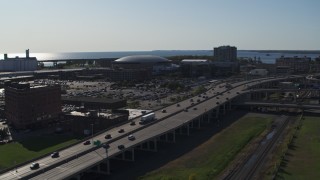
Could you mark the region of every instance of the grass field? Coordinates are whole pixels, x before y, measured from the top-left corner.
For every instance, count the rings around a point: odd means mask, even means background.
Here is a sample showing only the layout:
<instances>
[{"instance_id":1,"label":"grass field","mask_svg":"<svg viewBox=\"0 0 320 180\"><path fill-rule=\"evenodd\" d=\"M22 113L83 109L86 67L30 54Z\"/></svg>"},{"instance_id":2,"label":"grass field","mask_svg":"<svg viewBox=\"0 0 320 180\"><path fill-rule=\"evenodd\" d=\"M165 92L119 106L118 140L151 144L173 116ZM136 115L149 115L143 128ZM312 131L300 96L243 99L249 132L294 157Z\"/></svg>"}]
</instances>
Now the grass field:
<instances>
[{"instance_id":1,"label":"grass field","mask_svg":"<svg viewBox=\"0 0 320 180\"><path fill-rule=\"evenodd\" d=\"M18 164L34 158L53 151L73 143L77 141L77 139L65 136L36 136L38 137L33 137L27 138L24 140L19 141L21 142L16 142L0 146L0 170L6 168L13 166L15 162Z\"/></svg>"},{"instance_id":2,"label":"grass field","mask_svg":"<svg viewBox=\"0 0 320 180\"><path fill-rule=\"evenodd\" d=\"M252 139L262 133L271 122L272 118L256 117L246 117L239 120L226 129L217 134L207 141L191 151L177 159L170 162L164 166L138 179L163 180L168 179L172 180L177 179L211 179L217 176L234 158L241 149Z\"/></svg>"},{"instance_id":3,"label":"grass field","mask_svg":"<svg viewBox=\"0 0 320 180\"><path fill-rule=\"evenodd\" d=\"M320 166L320 117L304 117L303 124L295 140L293 145L290 149L286 158L285 161L286 162L278 174L277 179L288 179L292 180L313 179L320 179L320 170L319 172Z\"/></svg>"}]
</instances>

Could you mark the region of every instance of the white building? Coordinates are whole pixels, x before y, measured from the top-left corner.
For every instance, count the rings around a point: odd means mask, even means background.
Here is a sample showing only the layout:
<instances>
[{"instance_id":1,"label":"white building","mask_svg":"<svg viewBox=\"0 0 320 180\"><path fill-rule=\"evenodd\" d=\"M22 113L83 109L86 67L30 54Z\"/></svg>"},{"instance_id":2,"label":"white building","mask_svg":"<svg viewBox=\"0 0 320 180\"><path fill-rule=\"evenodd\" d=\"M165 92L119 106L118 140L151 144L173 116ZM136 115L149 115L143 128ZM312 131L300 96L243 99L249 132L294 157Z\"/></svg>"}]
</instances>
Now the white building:
<instances>
[{"instance_id":1,"label":"white building","mask_svg":"<svg viewBox=\"0 0 320 180\"><path fill-rule=\"evenodd\" d=\"M37 67L38 63L36 57L29 57L29 50L30 49L26 50L26 57L19 58L21 57L8 58L7 54L4 54L4 59L2 60L0 60L0 71L4 72L21 71L32 71L37 70Z\"/></svg>"}]
</instances>

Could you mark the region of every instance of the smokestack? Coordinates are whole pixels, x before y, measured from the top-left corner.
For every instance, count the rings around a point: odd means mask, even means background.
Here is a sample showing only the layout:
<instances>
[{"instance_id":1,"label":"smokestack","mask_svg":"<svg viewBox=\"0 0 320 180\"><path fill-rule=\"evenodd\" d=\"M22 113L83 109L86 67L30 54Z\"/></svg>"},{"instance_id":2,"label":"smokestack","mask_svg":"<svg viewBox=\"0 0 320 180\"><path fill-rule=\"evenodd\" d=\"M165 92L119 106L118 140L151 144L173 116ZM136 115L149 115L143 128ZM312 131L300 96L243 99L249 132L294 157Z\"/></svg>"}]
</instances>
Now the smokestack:
<instances>
[{"instance_id":1,"label":"smokestack","mask_svg":"<svg viewBox=\"0 0 320 180\"><path fill-rule=\"evenodd\" d=\"M26 52L26 58L29 59L29 49L27 49Z\"/></svg>"},{"instance_id":2,"label":"smokestack","mask_svg":"<svg viewBox=\"0 0 320 180\"><path fill-rule=\"evenodd\" d=\"M7 54L4 54L4 60L7 60L8 56Z\"/></svg>"}]
</instances>

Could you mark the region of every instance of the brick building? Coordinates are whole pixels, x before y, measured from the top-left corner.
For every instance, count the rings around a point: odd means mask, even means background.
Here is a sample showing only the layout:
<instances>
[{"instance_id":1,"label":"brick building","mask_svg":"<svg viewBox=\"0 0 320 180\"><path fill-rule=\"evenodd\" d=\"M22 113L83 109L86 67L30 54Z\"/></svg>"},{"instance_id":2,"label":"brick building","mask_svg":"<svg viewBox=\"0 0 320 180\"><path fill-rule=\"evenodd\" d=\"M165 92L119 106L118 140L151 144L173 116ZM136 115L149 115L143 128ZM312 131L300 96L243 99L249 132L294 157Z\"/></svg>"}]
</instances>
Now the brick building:
<instances>
[{"instance_id":1,"label":"brick building","mask_svg":"<svg viewBox=\"0 0 320 180\"><path fill-rule=\"evenodd\" d=\"M309 72L310 68L310 64L311 58L309 57L296 57L298 56L292 57L285 57L283 56L277 59L276 60L276 67L289 67L292 73L305 73Z\"/></svg>"},{"instance_id":2,"label":"brick building","mask_svg":"<svg viewBox=\"0 0 320 180\"><path fill-rule=\"evenodd\" d=\"M57 119L61 113L61 86L32 86L28 83L9 83L5 85L5 114L8 121L14 128L19 129L25 129L41 127L48 125L48 123Z\"/></svg>"}]
</instances>

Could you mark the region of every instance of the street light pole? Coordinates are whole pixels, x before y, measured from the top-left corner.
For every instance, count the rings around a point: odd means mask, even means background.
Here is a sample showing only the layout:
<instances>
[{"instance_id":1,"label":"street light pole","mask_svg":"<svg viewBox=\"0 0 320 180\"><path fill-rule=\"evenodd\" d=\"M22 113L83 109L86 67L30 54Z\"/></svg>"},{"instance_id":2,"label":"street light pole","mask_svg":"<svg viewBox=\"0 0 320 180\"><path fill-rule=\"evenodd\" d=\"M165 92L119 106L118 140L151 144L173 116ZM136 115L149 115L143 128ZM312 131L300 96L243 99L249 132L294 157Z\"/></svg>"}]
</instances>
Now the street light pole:
<instances>
[{"instance_id":1,"label":"street light pole","mask_svg":"<svg viewBox=\"0 0 320 180\"><path fill-rule=\"evenodd\" d=\"M93 125L95 124L91 124L91 131L92 137L91 135L92 145L93 143Z\"/></svg>"}]
</instances>

